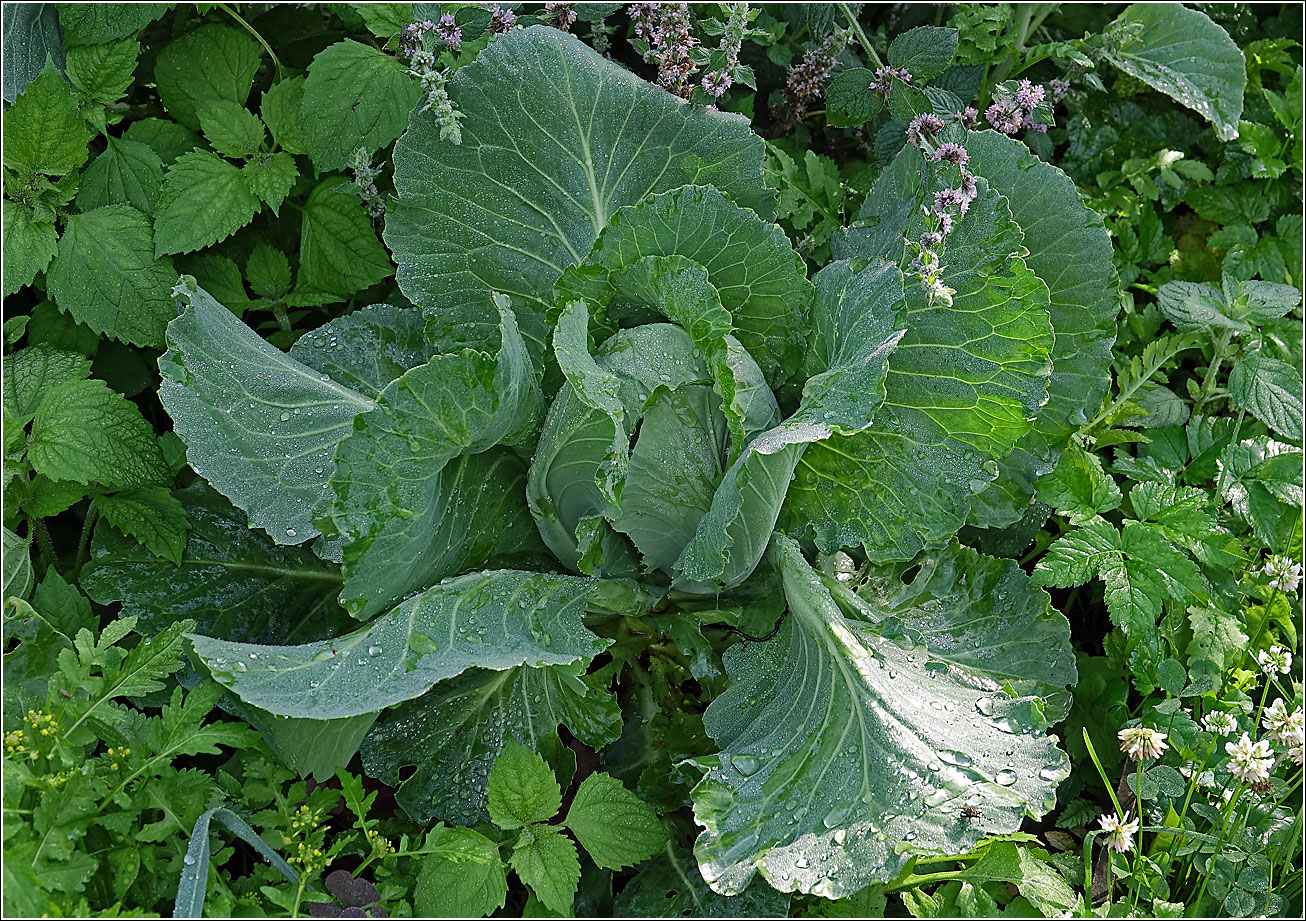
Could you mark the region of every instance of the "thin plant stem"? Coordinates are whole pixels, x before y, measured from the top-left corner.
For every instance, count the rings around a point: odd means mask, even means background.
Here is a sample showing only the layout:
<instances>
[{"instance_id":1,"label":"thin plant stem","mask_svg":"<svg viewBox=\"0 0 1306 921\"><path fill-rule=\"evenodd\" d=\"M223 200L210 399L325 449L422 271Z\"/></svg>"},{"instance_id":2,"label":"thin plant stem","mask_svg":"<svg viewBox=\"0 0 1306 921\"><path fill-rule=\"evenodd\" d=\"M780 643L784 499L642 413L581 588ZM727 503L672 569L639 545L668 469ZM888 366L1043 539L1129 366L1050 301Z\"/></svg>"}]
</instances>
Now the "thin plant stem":
<instances>
[{"instance_id":1,"label":"thin plant stem","mask_svg":"<svg viewBox=\"0 0 1306 921\"><path fill-rule=\"evenodd\" d=\"M278 57L268 42L244 19L227 3L220 3L216 5L225 12L247 31L260 45L264 51L268 54L274 65L278 83L283 79L283 69Z\"/></svg>"},{"instance_id":2,"label":"thin plant stem","mask_svg":"<svg viewBox=\"0 0 1306 921\"><path fill-rule=\"evenodd\" d=\"M1215 351L1206 372L1196 401L1192 411L1192 415L1198 415L1213 395L1218 376L1218 372L1224 360L1226 351L1231 343L1234 330L1229 327L1224 327L1216 344Z\"/></svg>"},{"instance_id":3,"label":"thin plant stem","mask_svg":"<svg viewBox=\"0 0 1306 921\"><path fill-rule=\"evenodd\" d=\"M876 52L848 4L840 1L837 5L848 21L863 48L876 68L883 67L883 63Z\"/></svg>"}]
</instances>

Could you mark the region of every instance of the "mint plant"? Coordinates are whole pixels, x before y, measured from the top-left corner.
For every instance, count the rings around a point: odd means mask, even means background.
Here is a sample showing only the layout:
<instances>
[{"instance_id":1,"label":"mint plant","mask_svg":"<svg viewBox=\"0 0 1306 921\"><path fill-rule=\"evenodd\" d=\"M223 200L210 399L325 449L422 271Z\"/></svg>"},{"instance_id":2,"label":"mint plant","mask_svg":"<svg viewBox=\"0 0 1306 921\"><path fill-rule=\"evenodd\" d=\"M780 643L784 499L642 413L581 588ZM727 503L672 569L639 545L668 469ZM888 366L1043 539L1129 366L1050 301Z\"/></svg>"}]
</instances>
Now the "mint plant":
<instances>
[{"instance_id":1,"label":"mint plant","mask_svg":"<svg viewBox=\"0 0 1306 921\"><path fill-rule=\"evenodd\" d=\"M1138 4L1119 9L1033 5L403 4L11 5L4 8L4 693L6 912L365 916L1291 914L1300 897L1302 459L1301 24L1286 9Z\"/></svg>"}]
</instances>

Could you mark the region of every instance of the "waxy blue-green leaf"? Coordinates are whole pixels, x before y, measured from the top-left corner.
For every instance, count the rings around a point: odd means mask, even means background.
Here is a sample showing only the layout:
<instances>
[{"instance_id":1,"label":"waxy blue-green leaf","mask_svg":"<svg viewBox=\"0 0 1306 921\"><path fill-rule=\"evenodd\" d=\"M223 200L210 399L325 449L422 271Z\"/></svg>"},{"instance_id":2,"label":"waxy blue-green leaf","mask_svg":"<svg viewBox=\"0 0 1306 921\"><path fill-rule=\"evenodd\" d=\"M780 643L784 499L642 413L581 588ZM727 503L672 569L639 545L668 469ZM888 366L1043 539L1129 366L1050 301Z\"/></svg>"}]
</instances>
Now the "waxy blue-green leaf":
<instances>
[{"instance_id":1,"label":"waxy blue-green leaf","mask_svg":"<svg viewBox=\"0 0 1306 921\"><path fill-rule=\"evenodd\" d=\"M705 725L722 750L696 760L708 772L692 792L696 820L705 828L694 848L704 877L716 892L729 895L743 891L758 870L775 888L838 898L899 873L915 853L965 853L985 834L1015 831L1026 815L1040 815L1053 806L1056 785L1070 773L1067 759L1047 734L1042 695L1060 694L1075 676L1068 626L1012 562L989 559L956 547L922 558L920 573L906 586L897 568L873 578L856 593L833 579L826 583L807 565L796 543L778 534L768 552L782 573L790 612L775 639L733 647L724 657L732 682L705 713ZM981 817L970 821L959 813L965 804L980 808Z\"/></svg>"},{"instance_id":2,"label":"waxy blue-green leaf","mask_svg":"<svg viewBox=\"0 0 1306 921\"><path fill-rule=\"evenodd\" d=\"M49 56L57 69L63 71L66 56L56 5L51 3L17 3L3 7L3 39L0 43L3 59L3 100L12 104L30 82L38 77Z\"/></svg>"},{"instance_id":3,"label":"waxy blue-green leaf","mask_svg":"<svg viewBox=\"0 0 1306 921\"><path fill-rule=\"evenodd\" d=\"M416 111L394 154L397 199L387 219L385 238L398 264L398 283L408 298L432 314L470 304L490 310L490 291L509 295L537 362L548 340L543 318L553 303L552 285L566 267L582 261L615 211L648 195L689 184L714 185L737 204L769 217L774 196L760 175L765 146L741 117L691 105L651 85L558 29L537 25L499 36L474 62L457 70L447 91L461 115L461 145L440 138L440 123L433 112Z\"/></svg>"},{"instance_id":4,"label":"waxy blue-green leaf","mask_svg":"<svg viewBox=\"0 0 1306 921\"><path fill-rule=\"evenodd\" d=\"M1247 76L1244 54L1228 33L1205 14L1179 4L1137 3L1127 8L1105 31L1103 48L1106 58L1118 68L1197 112L1211 122L1219 139L1227 141L1238 137L1238 124L1242 113Z\"/></svg>"},{"instance_id":5,"label":"waxy blue-green leaf","mask_svg":"<svg viewBox=\"0 0 1306 921\"><path fill-rule=\"evenodd\" d=\"M699 521L693 539L687 543L675 566L676 587L692 591L718 591L735 586L750 574L764 553L798 462L808 444L867 429L884 397L884 382L890 354L900 339L904 299L901 273L895 266L876 260L855 273L846 260L827 265L815 278L816 296L811 314L812 328L804 369L808 378L798 410L782 424L754 437L720 480L709 511Z\"/></svg>"},{"instance_id":6,"label":"waxy blue-green leaf","mask_svg":"<svg viewBox=\"0 0 1306 921\"><path fill-rule=\"evenodd\" d=\"M621 713L615 696L604 688L592 687L584 678L585 664L581 663L535 668L525 666L498 671L474 669L441 684L422 697L407 702L384 715L362 745L362 764L368 775L399 788L395 800L413 820L424 823L437 819L462 825L476 825L490 820L486 807L488 777L494 761L511 738L536 751L545 752L562 748L557 731L561 724L585 744L598 749L615 740L621 732ZM400 772L409 766L417 769L401 782Z\"/></svg>"},{"instance_id":7,"label":"waxy blue-green leaf","mask_svg":"<svg viewBox=\"0 0 1306 921\"><path fill-rule=\"evenodd\" d=\"M541 399L529 359L511 311L500 302L500 331L497 355L476 349L440 354L391 382L376 398L374 409L354 420L353 429L335 450L331 511L333 527L344 543L344 605L360 619L385 609L412 590L485 563L499 549L534 548L534 544L502 531L511 526L519 536L526 520L521 502L521 469L503 452L449 466L457 458L478 454L498 445L525 446L538 427ZM474 485L478 475L494 485L488 490ZM473 501L459 494L460 485Z\"/></svg>"},{"instance_id":8,"label":"waxy blue-green leaf","mask_svg":"<svg viewBox=\"0 0 1306 921\"><path fill-rule=\"evenodd\" d=\"M134 34L146 25L162 16L174 4L168 3L115 3L93 4L63 3L58 5L59 21L62 27L65 44L70 47L105 43Z\"/></svg>"},{"instance_id":9,"label":"waxy blue-green leaf","mask_svg":"<svg viewBox=\"0 0 1306 921\"><path fill-rule=\"evenodd\" d=\"M303 548L277 546L264 534L247 526L245 515L202 481L176 493L190 525L180 566L106 526L98 527L79 581L90 596L101 604L121 603L120 616L135 616L144 632L158 631L179 618L192 619L202 632L244 642L301 642L320 638L349 621L334 599L340 588L339 569Z\"/></svg>"},{"instance_id":10,"label":"waxy blue-green leaf","mask_svg":"<svg viewBox=\"0 0 1306 921\"><path fill-rule=\"evenodd\" d=\"M559 309L572 299L584 298L598 309L595 320L617 319L631 307L618 275L646 256L682 256L701 266L727 313L728 328L760 366L773 389L790 378L803 353L807 314L813 293L802 261L780 228L733 202L715 188L690 187L657 194L615 212L581 265L565 271L553 288ZM688 328L687 323L661 309L659 313Z\"/></svg>"},{"instance_id":11,"label":"waxy blue-green leaf","mask_svg":"<svg viewBox=\"0 0 1306 921\"><path fill-rule=\"evenodd\" d=\"M350 432L353 415L371 408L376 395L396 376L431 357L417 310L380 305L364 308L306 334L287 355L269 344L188 279L179 291L189 304L170 326L169 351L160 360L162 401L173 417L175 431L188 442L188 458L192 466L251 516L251 525L263 528L279 543L298 544L319 534L312 520L313 504L329 497L330 467L336 444Z\"/></svg>"},{"instance_id":12,"label":"waxy blue-green leaf","mask_svg":"<svg viewBox=\"0 0 1306 921\"><path fill-rule=\"evenodd\" d=\"M372 712L423 694L438 683L474 667L502 670L525 664L536 667L590 660L609 643L585 629L582 619L587 608L606 609L608 594L646 598L650 603L654 595L632 583L603 583L575 576L506 570L476 572L449 579L416 594L362 628L334 639L294 646L236 643L206 636L193 636L194 648L218 680L246 702L279 715L332 719Z\"/></svg>"},{"instance_id":13,"label":"waxy blue-green leaf","mask_svg":"<svg viewBox=\"0 0 1306 921\"><path fill-rule=\"evenodd\" d=\"M1074 182L1061 171L1031 154L1024 144L991 130L965 136L971 171L989 181L990 187L1005 196L1023 236L1025 264L1048 286L1053 338L1047 402L1037 411L1032 428L1018 441L1015 450L999 463L999 477L975 498L970 522L982 527L1005 527L1020 519L1033 493L1033 479L1051 468L1072 434L1094 414L1110 386L1110 366L1120 293L1111 260L1111 244L1100 216L1081 202Z\"/></svg>"},{"instance_id":14,"label":"waxy blue-green leaf","mask_svg":"<svg viewBox=\"0 0 1306 921\"><path fill-rule=\"evenodd\" d=\"M723 896L713 891L702 878L692 854L669 844L663 854L640 865L636 874L616 896L615 911L618 917L773 918L787 918L791 897L758 880L737 896Z\"/></svg>"},{"instance_id":15,"label":"waxy blue-green leaf","mask_svg":"<svg viewBox=\"0 0 1306 921\"><path fill-rule=\"evenodd\" d=\"M890 356L885 399L869 429L810 447L800 461L780 519L781 529L795 536L812 538L824 552L860 543L874 560L910 559L927 544L950 538L966 520L974 495L997 475L994 461L1009 454L1046 398L1053 338L1046 287L1022 261L1022 238L1004 198L979 178L977 196L944 244L942 280L953 292L951 305L929 296L913 275L906 281L906 333ZM886 207L885 214L864 214L862 227L838 241L843 254L908 262L901 240L918 238L925 225L919 205L945 178L931 170L914 148L905 148L877 182L867 201L867 209Z\"/></svg>"}]
</instances>

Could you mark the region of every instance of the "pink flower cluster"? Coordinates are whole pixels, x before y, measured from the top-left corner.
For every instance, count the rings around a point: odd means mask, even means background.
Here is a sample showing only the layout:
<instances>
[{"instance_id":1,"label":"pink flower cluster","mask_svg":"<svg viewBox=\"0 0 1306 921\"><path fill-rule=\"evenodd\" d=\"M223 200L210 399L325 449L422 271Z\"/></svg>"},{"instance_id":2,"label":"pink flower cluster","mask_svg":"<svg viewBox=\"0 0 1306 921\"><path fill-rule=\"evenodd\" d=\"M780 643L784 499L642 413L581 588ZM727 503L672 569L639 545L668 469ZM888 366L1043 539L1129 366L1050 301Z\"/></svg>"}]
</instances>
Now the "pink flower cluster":
<instances>
[{"instance_id":1,"label":"pink flower cluster","mask_svg":"<svg viewBox=\"0 0 1306 921\"><path fill-rule=\"evenodd\" d=\"M545 15L554 27L564 32L569 32L577 20L577 14L571 2L545 2Z\"/></svg>"},{"instance_id":2,"label":"pink flower cluster","mask_svg":"<svg viewBox=\"0 0 1306 921\"><path fill-rule=\"evenodd\" d=\"M841 30L835 30L825 37L818 46L808 51L800 62L789 67L780 102L772 108L772 115L783 129L787 129L802 119L813 105L823 98L826 84L847 39L847 34Z\"/></svg>"},{"instance_id":3,"label":"pink flower cluster","mask_svg":"<svg viewBox=\"0 0 1306 921\"><path fill-rule=\"evenodd\" d=\"M912 79L911 73L904 68L897 68L882 66L875 71L875 81L869 88L874 92L886 97L891 87L892 79L896 78L905 83L910 83Z\"/></svg>"},{"instance_id":4,"label":"pink flower cluster","mask_svg":"<svg viewBox=\"0 0 1306 921\"><path fill-rule=\"evenodd\" d=\"M1034 111L1045 99L1045 90L1042 85L1034 84L1025 78L1019 81L1015 95L1009 99L999 99L992 103L985 112L985 118L992 127L1005 134L1012 135L1023 129L1045 133L1048 126L1032 121L1031 117Z\"/></svg>"},{"instance_id":5,"label":"pink flower cluster","mask_svg":"<svg viewBox=\"0 0 1306 921\"><path fill-rule=\"evenodd\" d=\"M749 22L749 9L747 3L731 3L729 7L729 14L719 47L725 58L724 66L717 70L710 71L703 76L700 85L705 92L718 99L733 85L733 71L737 66L745 30Z\"/></svg>"},{"instance_id":6,"label":"pink flower cluster","mask_svg":"<svg viewBox=\"0 0 1306 921\"><path fill-rule=\"evenodd\" d=\"M511 29L517 18L517 14L510 9L503 9L497 3L490 9L491 15L490 19L486 30L492 34L505 34Z\"/></svg>"},{"instance_id":7,"label":"pink flower cluster","mask_svg":"<svg viewBox=\"0 0 1306 921\"><path fill-rule=\"evenodd\" d=\"M636 37L648 43L649 48L644 57L645 62L657 64L658 69L657 84L672 93L687 98L692 88L692 77L697 68L692 59L692 52L700 43L692 34L692 18L688 3L637 3L629 6L626 11L634 23Z\"/></svg>"},{"instance_id":8,"label":"pink flower cluster","mask_svg":"<svg viewBox=\"0 0 1306 921\"><path fill-rule=\"evenodd\" d=\"M922 285L930 294L931 299L950 305L954 291L943 283L940 247L955 228L957 221L967 213L978 192L976 178L968 171L969 153L960 145L951 141L934 146L934 140L945 124L934 114L925 114L913 119L907 130L907 137L912 145L922 150L933 163L954 165L960 174L958 184L934 192L932 208L925 208L930 227L910 247L916 252L910 268L920 276Z\"/></svg>"}]
</instances>

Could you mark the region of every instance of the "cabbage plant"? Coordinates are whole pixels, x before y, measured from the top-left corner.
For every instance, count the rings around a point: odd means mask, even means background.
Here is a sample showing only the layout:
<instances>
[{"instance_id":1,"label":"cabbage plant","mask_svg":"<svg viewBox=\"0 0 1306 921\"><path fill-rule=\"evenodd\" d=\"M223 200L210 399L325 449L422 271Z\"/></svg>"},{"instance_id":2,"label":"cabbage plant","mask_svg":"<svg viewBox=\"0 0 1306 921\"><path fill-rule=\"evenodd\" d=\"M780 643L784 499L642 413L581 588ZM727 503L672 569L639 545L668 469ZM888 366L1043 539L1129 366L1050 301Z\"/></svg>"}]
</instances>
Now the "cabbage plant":
<instances>
[{"instance_id":1,"label":"cabbage plant","mask_svg":"<svg viewBox=\"0 0 1306 921\"><path fill-rule=\"evenodd\" d=\"M743 118L681 101L554 29L533 26L498 37L447 86L462 119L460 144L442 136L435 114L418 110L394 150L396 190L384 227L403 297L347 314L302 337L284 353L186 277L176 287L181 314L168 327L161 397L202 481L181 494L195 525L183 573L195 590L172 601L174 613L197 620L194 651L242 712L303 769L328 772L359 749L366 772L397 787L399 804L417 821L485 822L487 772L511 738L564 765L569 755L558 728L613 759L646 766L638 785L666 813L688 804L699 830L694 850L703 879L725 896L755 884L837 898L900 873L916 854L964 853L986 834L1009 832L1050 809L1070 765L1048 728L1063 716L1076 675L1067 623L1014 561L981 553L1042 522L1032 489L1106 390L1116 305L1108 237L1065 176L1005 136L940 122L887 163L854 223L833 240L834 261L812 274L772 218L775 195L762 176L764 144ZM707 736L670 761L650 726L683 716L640 697L643 645L673 646L711 701L701 719ZM108 534L97 537L83 582L98 599L142 611L181 582Z\"/></svg>"}]
</instances>

